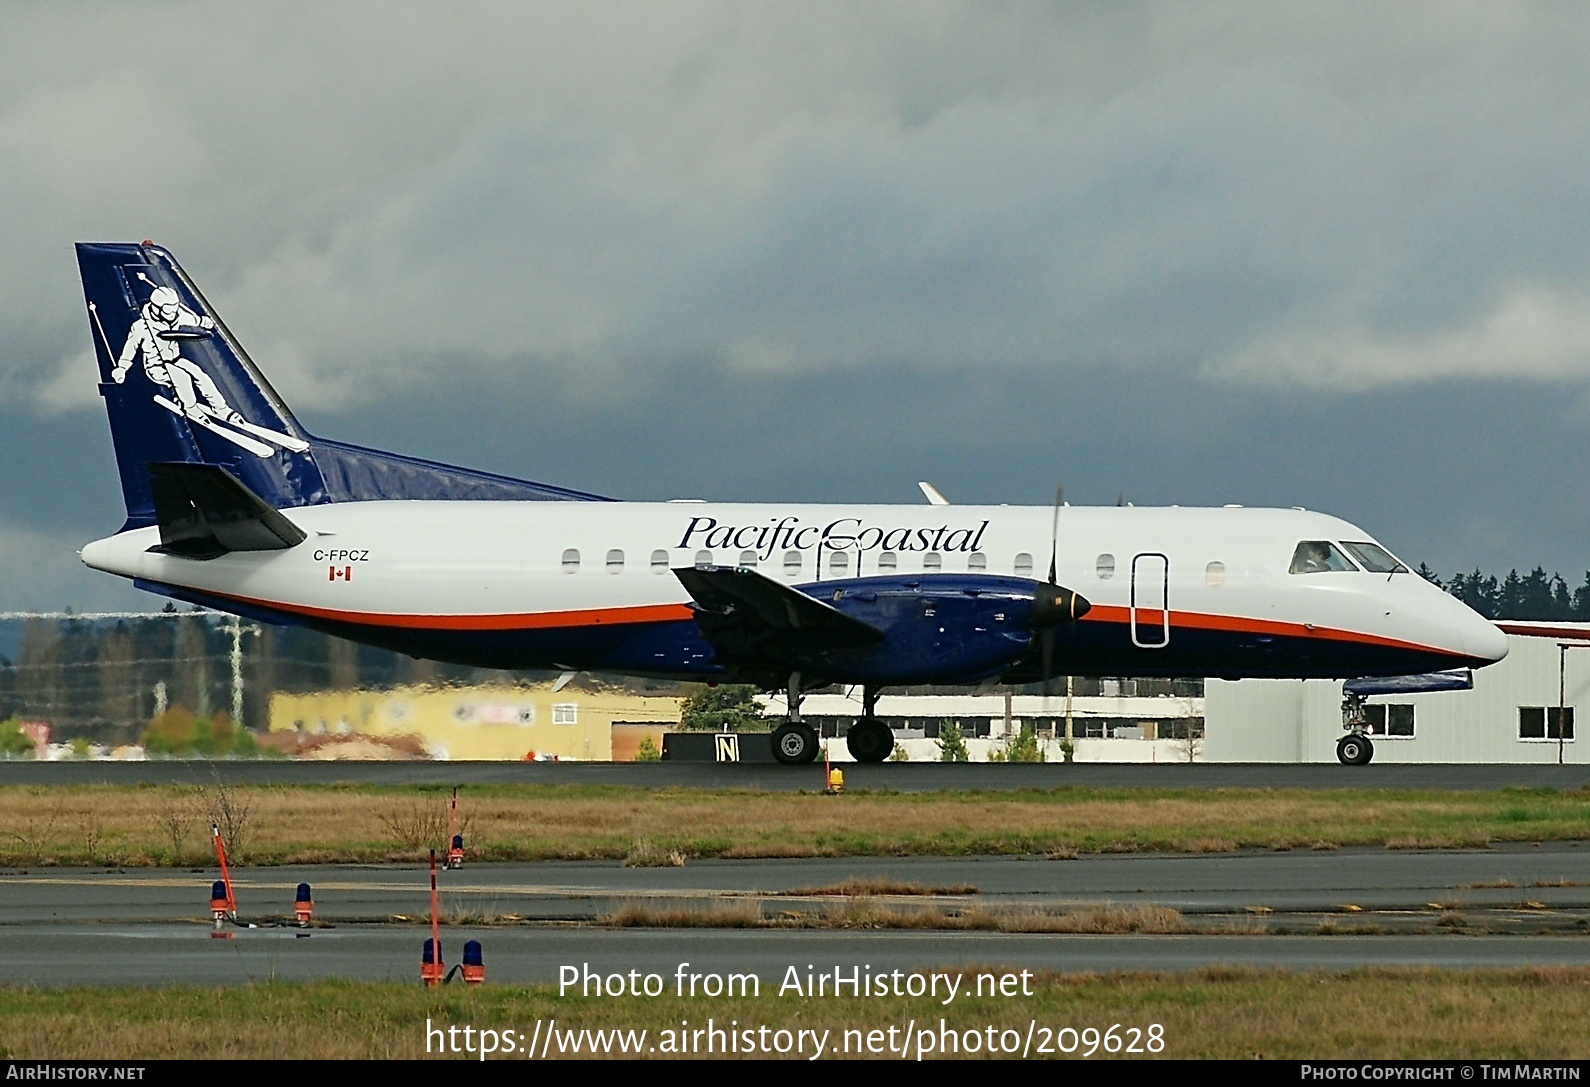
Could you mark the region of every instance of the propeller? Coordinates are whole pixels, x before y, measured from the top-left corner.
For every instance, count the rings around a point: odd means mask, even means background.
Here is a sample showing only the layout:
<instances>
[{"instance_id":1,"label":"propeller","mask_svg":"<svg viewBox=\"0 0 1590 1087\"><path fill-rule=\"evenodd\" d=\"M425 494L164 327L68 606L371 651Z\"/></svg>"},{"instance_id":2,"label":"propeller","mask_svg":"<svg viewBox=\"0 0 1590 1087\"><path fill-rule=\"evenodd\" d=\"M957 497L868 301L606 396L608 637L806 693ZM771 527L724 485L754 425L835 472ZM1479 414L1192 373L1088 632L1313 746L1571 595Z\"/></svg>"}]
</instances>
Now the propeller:
<instances>
[{"instance_id":1,"label":"propeller","mask_svg":"<svg viewBox=\"0 0 1590 1087\"><path fill-rule=\"evenodd\" d=\"M1091 608L1091 603L1075 591L1059 585L1057 573L1058 545L1058 521L1064 502L1064 486L1062 482L1057 485L1051 525L1051 556L1047 576L1048 592L1039 594L1034 603L1032 622L1037 631L1045 698L1049 698L1054 669L1053 664L1056 629L1060 624L1072 622L1086 614Z\"/></svg>"},{"instance_id":2,"label":"propeller","mask_svg":"<svg viewBox=\"0 0 1590 1087\"><path fill-rule=\"evenodd\" d=\"M1047 707L1053 671L1053 655L1055 635L1055 624L1051 622L1043 625L1040 630L1040 647L1043 682L1043 694ZM1051 536L1051 557L1048 569L1048 583L1051 588L1058 589L1057 570L1058 520L1064 499L1064 481L1058 481L1052 515ZM1060 604L1058 593L1052 598L1055 604ZM1035 609L1035 621L1042 612Z\"/></svg>"}]
</instances>

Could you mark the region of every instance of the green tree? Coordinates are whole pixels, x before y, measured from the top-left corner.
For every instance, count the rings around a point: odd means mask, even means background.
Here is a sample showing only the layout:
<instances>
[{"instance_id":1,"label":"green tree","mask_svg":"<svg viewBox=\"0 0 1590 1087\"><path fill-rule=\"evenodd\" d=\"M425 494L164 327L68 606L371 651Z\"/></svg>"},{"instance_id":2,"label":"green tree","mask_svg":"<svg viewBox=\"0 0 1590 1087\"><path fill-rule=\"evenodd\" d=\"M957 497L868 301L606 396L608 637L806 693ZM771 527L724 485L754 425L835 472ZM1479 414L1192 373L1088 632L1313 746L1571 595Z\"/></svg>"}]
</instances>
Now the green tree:
<instances>
[{"instance_id":1,"label":"green tree","mask_svg":"<svg viewBox=\"0 0 1590 1087\"><path fill-rule=\"evenodd\" d=\"M661 752L650 734L643 737L637 749L636 761L643 762L661 761Z\"/></svg>"},{"instance_id":2,"label":"green tree","mask_svg":"<svg viewBox=\"0 0 1590 1087\"><path fill-rule=\"evenodd\" d=\"M0 759L10 760L21 759L32 759L36 757L36 747L33 740L22 731L19 718L13 717L0 723Z\"/></svg>"},{"instance_id":3,"label":"green tree","mask_svg":"<svg viewBox=\"0 0 1590 1087\"><path fill-rule=\"evenodd\" d=\"M962 729L956 721L945 720L940 723L937 744L940 749L940 762L969 762L969 755Z\"/></svg>"},{"instance_id":4,"label":"green tree","mask_svg":"<svg viewBox=\"0 0 1590 1087\"><path fill-rule=\"evenodd\" d=\"M735 684L724 684L714 687L704 687L687 698L681 709L680 726L687 730L722 732L754 728L763 720L763 706L756 701L757 688L751 685Z\"/></svg>"},{"instance_id":5,"label":"green tree","mask_svg":"<svg viewBox=\"0 0 1590 1087\"><path fill-rule=\"evenodd\" d=\"M1035 726L1030 722L1024 722L1017 735L1013 737L1008 737L1003 748L992 752L989 757L989 762L1032 763L1041 763L1046 761L1046 754L1043 746L1038 740Z\"/></svg>"},{"instance_id":6,"label":"green tree","mask_svg":"<svg viewBox=\"0 0 1590 1087\"><path fill-rule=\"evenodd\" d=\"M234 727L228 714L220 712L210 717L197 715L177 704L150 720L140 740L149 754L179 757L208 756L256 757L260 752L252 735L246 729Z\"/></svg>"},{"instance_id":7,"label":"green tree","mask_svg":"<svg viewBox=\"0 0 1590 1087\"><path fill-rule=\"evenodd\" d=\"M901 762L910 761L910 757L908 751L902 744L897 742L894 746L893 751L889 757L889 761L896 762Z\"/></svg>"}]
</instances>

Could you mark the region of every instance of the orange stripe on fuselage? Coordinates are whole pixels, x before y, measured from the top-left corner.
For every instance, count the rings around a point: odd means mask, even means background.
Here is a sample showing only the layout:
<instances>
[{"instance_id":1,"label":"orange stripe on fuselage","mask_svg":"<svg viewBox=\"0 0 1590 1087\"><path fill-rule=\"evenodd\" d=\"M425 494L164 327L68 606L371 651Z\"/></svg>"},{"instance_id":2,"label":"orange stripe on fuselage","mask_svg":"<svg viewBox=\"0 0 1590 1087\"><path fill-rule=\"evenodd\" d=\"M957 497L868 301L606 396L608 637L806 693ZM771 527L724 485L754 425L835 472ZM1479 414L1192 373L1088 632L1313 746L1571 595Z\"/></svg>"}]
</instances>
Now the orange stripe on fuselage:
<instances>
[{"instance_id":1,"label":"orange stripe on fuselage","mask_svg":"<svg viewBox=\"0 0 1590 1087\"><path fill-rule=\"evenodd\" d=\"M222 598L313 618L359 625L411 629L473 631L548 629L674 621L692 618L694 613L685 604L667 604L551 612L472 615L401 614L355 612L241 597L215 593Z\"/></svg>"},{"instance_id":2,"label":"orange stripe on fuselage","mask_svg":"<svg viewBox=\"0 0 1590 1087\"><path fill-rule=\"evenodd\" d=\"M1464 655L1454 650L1370 634L1295 623L1225 615L1176 611L1170 612L1172 628L1200 629L1297 638L1308 638L1440 653L1455 656ZM1127 607L1095 604L1079 622L1099 621L1126 624L1131 621L1131 609ZM1148 609L1139 607L1139 625L1155 629L1161 626L1163 609Z\"/></svg>"},{"instance_id":3,"label":"orange stripe on fuselage","mask_svg":"<svg viewBox=\"0 0 1590 1087\"><path fill-rule=\"evenodd\" d=\"M354 612L216 593L218 597L307 617L350 624L390 628L461 631L494 631L577 628L594 626L666 622L692 619L695 613L686 604L667 604L545 612L474 615L446 615ZM1172 610L1171 628L1198 629L1343 642L1463 656L1458 651L1364 633L1269 620ZM1079 622L1130 623L1129 607L1096 604ZM1146 625L1157 629L1162 609L1139 609L1140 626L1145 615L1153 617Z\"/></svg>"}]
</instances>

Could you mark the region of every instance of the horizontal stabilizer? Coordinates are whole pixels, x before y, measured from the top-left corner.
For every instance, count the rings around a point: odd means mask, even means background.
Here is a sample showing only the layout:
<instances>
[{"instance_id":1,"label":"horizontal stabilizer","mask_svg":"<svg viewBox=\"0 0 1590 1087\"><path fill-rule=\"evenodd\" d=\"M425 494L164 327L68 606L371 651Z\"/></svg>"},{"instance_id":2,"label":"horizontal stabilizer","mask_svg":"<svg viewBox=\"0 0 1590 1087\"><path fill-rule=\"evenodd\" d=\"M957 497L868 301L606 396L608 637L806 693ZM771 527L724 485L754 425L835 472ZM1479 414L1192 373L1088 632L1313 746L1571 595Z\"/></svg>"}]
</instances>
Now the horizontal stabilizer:
<instances>
[{"instance_id":1,"label":"horizontal stabilizer","mask_svg":"<svg viewBox=\"0 0 1590 1087\"><path fill-rule=\"evenodd\" d=\"M1462 668L1431 673L1390 677L1374 677L1348 680L1344 685L1344 693L1363 696L1422 693L1473 689L1473 669Z\"/></svg>"},{"instance_id":2,"label":"horizontal stabilizer","mask_svg":"<svg viewBox=\"0 0 1590 1087\"><path fill-rule=\"evenodd\" d=\"M850 648L877 643L885 637L882 631L802 592L772 580L754 570L719 567L700 567L673 571L695 602L696 621L716 649L730 657L756 656L769 651L817 651Z\"/></svg>"},{"instance_id":3,"label":"horizontal stabilizer","mask_svg":"<svg viewBox=\"0 0 1590 1087\"><path fill-rule=\"evenodd\" d=\"M195 559L210 559L234 551L285 550L303 541L307 534L239 481L220 465L182 462L148 464L148 476L162 543L153 550Z\"/></svg>"}]
</instances>

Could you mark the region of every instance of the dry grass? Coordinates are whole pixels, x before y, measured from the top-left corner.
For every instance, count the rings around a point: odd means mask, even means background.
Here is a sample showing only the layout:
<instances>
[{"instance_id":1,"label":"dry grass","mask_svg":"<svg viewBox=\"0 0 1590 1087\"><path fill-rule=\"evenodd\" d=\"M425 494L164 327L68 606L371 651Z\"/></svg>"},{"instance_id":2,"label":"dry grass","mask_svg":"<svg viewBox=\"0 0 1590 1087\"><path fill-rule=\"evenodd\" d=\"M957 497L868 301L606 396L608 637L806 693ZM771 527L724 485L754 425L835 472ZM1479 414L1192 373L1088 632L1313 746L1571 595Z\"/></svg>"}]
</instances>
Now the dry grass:
<instances>
[{"instance_id":1,"label":"dry grass","mask_svg":"<svg viewBox=\"0 0 1590 1087\"><path fill-rule=\"evenodd\" d=\"M1485 971L1369 970L1338 973L1214 968L1188 973L1038 975L1032 997L994 998L963 994L947 1009L931 998L779 997L771 983L759 995L690 1000L667 994L657 998L561 998L553 987L486 986L426 991L413 984L335 981L222 988L0 989L0 1054L9 1059L310 1058L424 1058L427 1026L470 1025L532 1032L538 1020L556 1019L560 1029L645 1028L652 1044L662 1029L705 1020L829 1031L835 1045L846 1031L944 1019L951 1029L1010 1028L1025 1034L1030 1019L1051 1027L1160 1024L1166 1044L1162 1056L1177 1058L1493 1059L1580 1058L1590 1050L1590 969L1554 968Z\"/></svg>"},{"instance_id":2,"label":"dry grass","mask_svg":"<svg viewBox=\"0 0 1590 1087\"><path fill-rule=\"evenodd\" d=\"M1209 851L1366 845L1399 848L1478 846L1492 842L1590 839L1590 793L1547 790L1460 792L1368 790L1126 790L1063 788L1043 791L882 794L857 791L834 797L797 793L583 786L509 786L471 789L461 800L461 812L470 820L470 861L601 858L676 865L686 858L889 855L1042 854L1057 858L1109 851ZM0 865L83 864L90 861L81 815L96 812L94 848L103 864L184 866L207 854L209 816L219 805L211 790L174 787L12 787L0 788ZM229 798L233 815L241 815L250 863L411 861L418 838L392 823L426 824L420 837L431 837L438 812L444 818L449 793L441 788L234 787Z\"/></svg>"},{"instance_id":3,"label":"dry grass","mask_svg":"<svg viewBox=\"0 0 1590 1087\"><path fill-rule=\"evenodd\" d=\"M973 909L949 912L932 905L880 901L869 896L847 897L834 908L805 910L784 909L769 917L757 899L719 900L698 906L659 906L643 901L627 902L597 923L617 927L676 928L764 928L976 931L1019 933L1094 934L1182 934L1194 931L1257 931L1234 926L1230 920L1208 930L1195 929L1173 908L1154 906L1100 907L1065 911Z\"/></svg>"},{"instance_id":4,"label":"dry grass","mask_svg":"<svg viewBox=\"0 0 1590 1087\"><path fill-rule=\"evenodd\" d=\"M684 867L687 861L687 855L682 849L660 847L647 839L637 839L632 844L623 861L624 867Z\"/></svg>"},{"instance_id":5,"label":"dry grass","mask_svg":"<svg viewBox=\"0 0 1590 1087\"><path fill-rule=\"evenodd\" d=\"M836 884L818 887L799 888L781 893L787 896L807 897L830 896L860 896L877 895L900 896L966 896L981 893L976 885L962 884L943 886L926 886L920 883L897 881L879 877L871 878L852 877Z\"/></svg>"},{"instance_id":6,"label":"dry grass","mask_svg":"<svg viewBox=\"0 0 1590 1087\"><path fill-rule=\"evenodd\" d=\"M727 901L717 900L698 906L680 906L660 907L637 901L624 904L612 913L601 918L599 923L614 927L662 928L757 928L766 924L759 903L752 898Z\"/></svg>"}]
</instances>

